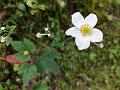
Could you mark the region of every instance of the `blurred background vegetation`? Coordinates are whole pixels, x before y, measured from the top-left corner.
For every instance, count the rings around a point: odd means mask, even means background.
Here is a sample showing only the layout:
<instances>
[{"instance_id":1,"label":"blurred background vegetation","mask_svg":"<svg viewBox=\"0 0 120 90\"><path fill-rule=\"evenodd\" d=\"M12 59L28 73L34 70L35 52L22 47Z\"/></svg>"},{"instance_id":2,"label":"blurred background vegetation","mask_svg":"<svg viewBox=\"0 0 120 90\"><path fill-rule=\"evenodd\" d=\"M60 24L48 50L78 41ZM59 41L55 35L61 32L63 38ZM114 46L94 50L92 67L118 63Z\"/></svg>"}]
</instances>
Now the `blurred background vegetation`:
<instances>
[{"instance_id":1,"label":"blurred background vegetation","mask_svg":"<svg viewBox=\"0 0 120 90\"><path fill-rule=\"evenodd\" d=\"M4 26L9 28L11 26L16 26L14 32L11 31L4 33L4 35L9 35L15 40L22 40L24 36L28 38L36 43L38 49L41 50L45 46L50 47L56 50L60 55L60 56L56 61L59 65L62 72L60 75L47 74L40 78L41 82L47 82L49 90L120 90L120 33L120 0L35 0L0 0L0 26ZM68 28L72 26L71 20L71 16L75 11L80 11L85 18L89 13L95 13L98 17L98 22L96 26L98 28L104 33L104 39L103 43L105 48L100 49L100 48L91 43L91 47L89 49L81 51L77 50L76 45L75 47L74 39L69 40L65 33ZM19 67L16 65L12 65L4 61L0 61L0 88L2 84L5 88L5 90L15 90L21 88L22 83L21 81L21 77L17 74L16 69ZM49 29L52 34L51 38L45 37L39 39L35 37L36 33L40 32L44 32L44 28L49 27ZM6 46L0 42L0 52L1 56L8 54L14 53L10 46ZM1 36L3 33L0 32Z\"/></svg>"}]
</instances>

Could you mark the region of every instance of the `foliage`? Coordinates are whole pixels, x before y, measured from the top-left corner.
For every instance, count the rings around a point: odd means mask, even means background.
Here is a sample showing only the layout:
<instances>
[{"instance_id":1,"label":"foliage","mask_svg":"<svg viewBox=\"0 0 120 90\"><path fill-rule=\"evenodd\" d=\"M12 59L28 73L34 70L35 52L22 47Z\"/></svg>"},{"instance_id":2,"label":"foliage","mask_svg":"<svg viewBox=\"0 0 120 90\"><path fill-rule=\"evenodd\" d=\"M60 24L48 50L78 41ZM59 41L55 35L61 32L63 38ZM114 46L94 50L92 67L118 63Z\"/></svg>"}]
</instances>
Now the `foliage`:
<instances>
[{"instance_id":1,"label":"foliage","mask_svg":"<svg viewBox=\"0 0 120 90\"><path fill-rule=\"evenodd\" d=\"M22 74L23 80L23 84L24 86L28 85L29 81L33 79L37 74L37 67L34 65L27 64L23 64L23 66L22 64L18 73L21 74Z\"/></svg>"},{"instance_id":2,"label":"foliage","mask_svg":"<svg viewBox=\"0 0 120 90\"><path fill-rule=\"evenodd\" d=\"M58 66L54 61L54 59L58 57L58 53L55 52L55 51L48 48L47 48L43 50L42 54L38 59L36 63L38 67L38 71L42 74L45 74L46 72L47 71L55 73L60 73L60 70Z\"/></svg>"},{"instance_id":3,"label":"foliage","mask_svg":"<svg viewBox=\"0 0 120 90\"><path fill-rule=\"evenodd\" d=\"M3 87L0 83L0 90L3 90Z\"/></svg>"},{"instance_id":4,"label":"foliage","mask_svg":"<svg viewBox=\"0 0 120 90\"><path fill-rule=\"evenodd\" d=\"M120 90L120 63L119 59L120 55L120 44L119 46L120 38L119 39L120 31L120 0L0 0L0 40L2 36L6 37L6 41L0 43L0 56L3 58L0 58L0 90L3 88L6 90L22 90L23 85L26 90L33 90L34 87L37 90L49 90L47 89L54 90ZM96 27L100 29L104 34L104 41L101 43L105 44L103 50L91 43L91 47L89 49L82 51L78 51L74 43L74 39L70 38L65 35L65 31L71 26L71 14L79 10L85 17L90 13L95 13L98 17L98 23ZM46 25L51 33L51 37L44 36L44 37L38 39L35 35L39 32L41 33L45 32ZM11 63L7 63L12 61L16 62L16 60L20 60L22 63L18 65ZM1 27L6 27L2 31ZM8 57L6 61L2 59Z\"/></svg>"},{"instance_id":5,"label":"foliage","mask_svg":"<svg viewBox=\"0 0 120 90\"><path fill-rule=\"evenodd\" d=\"M15 50L18 51L15 55L15 57L22 61L27 60L29 59L31 54L34 53L34 52L36 48L35 44L29 40L25 38L24 39L23 41L15 41L11 42L12 45ZM28 55L23 54L25 53L23 52L28 51ZM30 53L30 54L29 55L29 53Z\"/></svg>"}]
</instances>

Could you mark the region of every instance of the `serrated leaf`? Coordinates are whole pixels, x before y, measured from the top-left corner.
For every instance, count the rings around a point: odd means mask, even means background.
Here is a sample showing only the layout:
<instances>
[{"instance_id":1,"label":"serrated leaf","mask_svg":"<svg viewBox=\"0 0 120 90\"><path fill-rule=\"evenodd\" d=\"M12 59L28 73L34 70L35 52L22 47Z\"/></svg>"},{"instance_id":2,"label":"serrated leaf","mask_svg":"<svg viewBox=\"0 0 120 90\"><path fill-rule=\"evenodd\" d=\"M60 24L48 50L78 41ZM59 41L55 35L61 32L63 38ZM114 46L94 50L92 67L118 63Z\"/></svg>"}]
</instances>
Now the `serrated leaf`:
<instances>
[{"instance_id":1,"label":"serrated leaf","mask_svg":"<svg viewBox=\"0 0 120 90\"><path fill-rule=\"evenodd\" d=\"M27 68L28 66L29 68L29 64L27 63L21 65L19 70L18 73L19 74L21 74L25 72Z\"/></svg>"},{"instance_id":2,"label":"serrated leaf","mask_svg":"<svg viewBox=\"0 0 120 90\"><path fill-rule=\"evenodd\" d=\"M11 44L16 51L22 51L26 50L26 48L23 42L21 41L13 41Z\"/></svg>"},{"instance_id":3,"label":"serrated leaf","mask_svg":"<svg viewBox=\"0 0 120 90\"><path fill-rule=\"evenodd\" d=\"M41 74L43 74L47 71L55 73L60 73L59 66L53 61L49 59L45 59L39 58L39 64L38 69Z\"/></svg>"},{"instance_id":4,"label":"serrated leaf","mask_svg":"<svg viewBox=\"0 0 120 90\"><path fill-rule=\"evenodd\" d=\"M20 74L22 74L23 82L24 87L25 86L28 85L28 84L30 81L31 80L37 75L37 67L35 65L31 65L27 63L22 65L21 64L20 70L17 72Z\"/></svg>"},{"instance_id":5,"label":"serrated leaf","mask_svg":"<svg viewBox=\"0 0 120 90\"><path fill-rule=\"evenodd\" d=\"M58 53L53 50L49 48L47 48L43 50L42 56L39 57L36 64L37 64L39 73L43 74L47 71L55 73L60 73L60 71L59 66L55 63L54 59L58 57Z\"/></svg>"},{"instance_id":6,"label":"serrated leaf","mask_svg":"<svg viewBox=\"0 0 120 90\"><path fill-rule=\"evenodd\" d=\"M24 55L23 52L19 52L13 55L15 56L15 57L22 61L24 61L30 59L30 55Z\"/></svg>"},{"instance_id":7,"label":"serrated leaf","mask_svg":"<svg viewBox=\"0 0 120 90\"><path fill-rule=\"evenodd\" d=\"M45 48L42 53L42 56L40 56L45 58L49 57L48 58L48 59L52 59L52 60L58 57L58 53L54 50L49 48ZM46 57L46 56L47 56L47 57Z\"/></svg>"},{"instance_id":8,"label":"serrated leaf","mask_svg":"<svg viewBox=\"0 0 120 90\"><path fill-rule=\"evenodd\" d=\"M31 41L25 38L24 39L23 41L12 41L11 45L12 45L15 50L19 52L13 55L15 56L15 57L22 61L28 60L29 59L31 54L36 50L36 48L35 44ZM24 52L27 51L28 53L28 55L25 55Z\"/></svg>"},{"instance_id":9,"label":"serrated leaf","mask_svg":"<svg viewBox=\"0 0 120 90\"><path fill-rule=\"evenodd\" d=\"M15 50L21 52L27 50L29 50L31 54L32 53L36 50L36 48L35 44L31 41L25 38L24 39L23 41L12 41L11 44Z\"/></svg>"},{"instance_id":10,"label":"serrated leaf","mask_svg":"<svg viewBox=\"0 0 120 90\"><path fill-rule=\"evenodd\" d=\"M23 39L24 44L28 50L32 53L36 50L36 48L35 44L31 41L25 38L24 37L24 41Z\"/></svg>"}]
</instances>

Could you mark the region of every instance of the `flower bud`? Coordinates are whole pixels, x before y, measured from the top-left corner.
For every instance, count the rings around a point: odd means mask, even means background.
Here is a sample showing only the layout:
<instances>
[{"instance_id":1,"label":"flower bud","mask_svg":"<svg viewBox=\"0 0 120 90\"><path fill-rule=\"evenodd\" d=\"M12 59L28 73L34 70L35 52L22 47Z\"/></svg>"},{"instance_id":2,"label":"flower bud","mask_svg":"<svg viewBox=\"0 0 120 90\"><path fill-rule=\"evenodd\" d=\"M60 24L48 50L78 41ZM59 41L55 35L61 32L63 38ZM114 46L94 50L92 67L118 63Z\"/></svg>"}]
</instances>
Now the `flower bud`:
<instances>
[{"instance_id":1,"label":"flower bud","mask_svg":"<svg viewBox=\"0 0 120 90\"><path fill-rule=\"evenodd\" d=\"M49 38L51 35L52 34L48 34Z\"/></svg>"},{"instance_id":2,"label":"flower bud","mask_svg":"<svg viewBox=\"0 0 120 90\"><path fill-rule=\"evenodd\" d=\"M5 30L5 27L1 27L1 30Z\"/></svg>"},{"instance_id":3,"label":"flower bud","mask_svg":"<svg viewBox=\"0 0 120 90\"><path fill-rule=\"evenodd\" d=\"M104 46L101 42L99 45L100 48L103 48Z\"/></svg>"},{"instance_id":4,"label":"flower bud","mask_svg":"<svg viewBox=\"0 0 120 90\"><path fill-rule=\"evenodd\" d=\"M6 37L3 37L2 35L1 40L2 43L6 41Z\"/></svg>"},{"instance_id":5,"label":"flower bud","mask_svg":"<svg viewBox=\"0 0 120 90\"><path fill-rule=\"evenodd\" d=\"M45 31L48 31L48 28L45 28Z\"/></svg>"},{"instance_id":6,"label":"flower bud","mask_svg":"<svg viewBox=\"0 0 120 90\"><path fill-rule=\"evenodd\" d=\"M36 36L37 38L41 38L42 36L42 34L41 33L37 33Z\"/></svg>"},{"instance_id":7,"label":"flower bud","mask_svg":"<svg viewBox=\"0 0 120 90\"><path fill-rule=\"evenodd\" d=\"M29 51L27 50L25 50L23 54L25 55L29 55Z\"/></svg>"}]
</instances>

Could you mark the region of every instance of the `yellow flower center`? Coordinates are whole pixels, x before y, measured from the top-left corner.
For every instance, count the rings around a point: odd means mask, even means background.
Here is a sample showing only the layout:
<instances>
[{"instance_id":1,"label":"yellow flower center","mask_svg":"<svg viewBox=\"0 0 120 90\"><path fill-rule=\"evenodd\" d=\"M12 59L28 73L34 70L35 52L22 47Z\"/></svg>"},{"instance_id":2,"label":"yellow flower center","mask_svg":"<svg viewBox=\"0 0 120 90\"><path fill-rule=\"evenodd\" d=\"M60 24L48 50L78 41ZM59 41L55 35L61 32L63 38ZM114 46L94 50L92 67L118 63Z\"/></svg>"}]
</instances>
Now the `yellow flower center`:
<instances>
[{"instance_id":1,"label":"yellow flower center","mask_svg":"<svg viewBox=\"0 0 120 90\"><path fill-rule=\"evenodd\" d=\"M22 53L25 55L29 55L29 51L27 50L26 50Z\"/></svg>"},{"instance_id":2,"label":"yellow flower center","mask_svg":"<svg viewBox=\"0 0 120 90\"><path fill-rule=\"evenodd\" d=\"M80 30L82 34L82 35L86 36L90 35L92 31L91 27L87 24L83 25L80 29Z\"/></svg>"}]
</instances>

